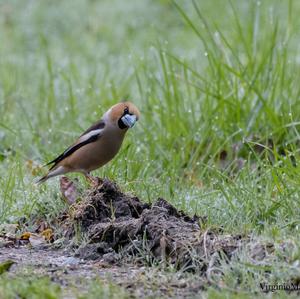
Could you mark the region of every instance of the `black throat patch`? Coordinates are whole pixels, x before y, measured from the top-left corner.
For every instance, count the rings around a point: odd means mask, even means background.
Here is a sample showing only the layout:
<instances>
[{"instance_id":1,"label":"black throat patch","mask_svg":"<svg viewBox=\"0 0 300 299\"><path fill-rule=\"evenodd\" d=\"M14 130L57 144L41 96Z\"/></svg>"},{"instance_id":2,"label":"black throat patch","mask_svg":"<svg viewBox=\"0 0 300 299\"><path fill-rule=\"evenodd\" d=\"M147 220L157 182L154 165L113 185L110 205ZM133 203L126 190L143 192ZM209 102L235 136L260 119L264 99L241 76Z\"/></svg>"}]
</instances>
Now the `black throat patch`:
<instances>
[{"instance_id":1,"label":"black throat patch","mask_svg":"<svg viewBox=\"0 0 300 299\"><path fill-rule=\"evenodd\" d=\"M122 120L122 119L121 117L118 121L118 125L120 129L124 129L127 128L127 127Z\"/></svg>"}]
</instances>

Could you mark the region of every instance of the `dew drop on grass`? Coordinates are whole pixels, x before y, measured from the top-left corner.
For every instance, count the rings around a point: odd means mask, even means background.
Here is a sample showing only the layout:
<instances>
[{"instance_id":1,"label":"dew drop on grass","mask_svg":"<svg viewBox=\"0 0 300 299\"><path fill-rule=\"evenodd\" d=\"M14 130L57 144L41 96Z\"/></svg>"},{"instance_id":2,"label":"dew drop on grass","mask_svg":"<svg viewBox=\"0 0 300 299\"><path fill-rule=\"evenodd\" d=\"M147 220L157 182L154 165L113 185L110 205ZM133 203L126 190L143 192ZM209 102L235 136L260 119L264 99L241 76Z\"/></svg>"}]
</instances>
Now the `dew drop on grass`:
<instances>
[{"instance_id":1,"label":"dew drop on grass","mask_svg":"<svg viewBox=\"0 0 300 299\"><path fill-rule=\"evenodd\" d=\"M238 90L238 96L239 98L243 98L245 94L245 89L242 87L241 86Z\"/></svg>"}]
</instances>

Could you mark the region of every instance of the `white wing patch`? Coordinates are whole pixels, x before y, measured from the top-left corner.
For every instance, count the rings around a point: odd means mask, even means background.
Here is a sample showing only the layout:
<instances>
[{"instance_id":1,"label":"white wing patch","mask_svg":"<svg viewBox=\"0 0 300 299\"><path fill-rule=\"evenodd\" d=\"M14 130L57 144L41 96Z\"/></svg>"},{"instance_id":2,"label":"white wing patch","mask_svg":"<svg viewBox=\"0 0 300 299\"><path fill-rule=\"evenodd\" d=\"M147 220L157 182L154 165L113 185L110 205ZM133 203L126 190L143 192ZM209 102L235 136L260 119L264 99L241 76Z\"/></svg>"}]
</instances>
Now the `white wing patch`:
<instances>
[{"instance_id":1,"label":"white wing patch","mask_svg":"<svg viewBox=\"0 0 300 299\"><path fill-rule=\"evenodd\" d=\"M89 132L88 133L83 135L79 138L78 143L84 142L85 141L94 136L99 136L103 130L104 129L96 129L98 130L93 130Z\"/></svg>"}]
</instances>

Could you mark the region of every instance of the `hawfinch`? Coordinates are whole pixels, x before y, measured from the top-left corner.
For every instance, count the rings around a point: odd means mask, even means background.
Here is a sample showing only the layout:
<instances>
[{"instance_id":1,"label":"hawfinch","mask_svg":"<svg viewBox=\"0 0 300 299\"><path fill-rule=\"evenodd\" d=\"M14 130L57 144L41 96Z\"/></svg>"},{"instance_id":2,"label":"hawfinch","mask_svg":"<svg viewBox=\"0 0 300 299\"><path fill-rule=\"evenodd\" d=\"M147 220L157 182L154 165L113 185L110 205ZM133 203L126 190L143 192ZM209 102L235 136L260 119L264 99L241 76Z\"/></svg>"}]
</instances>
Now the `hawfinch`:
<instances>
[{"instance_id":1,"label":"hawfinch","mask_svg":"<svg viewBox=\"0 0 300 299\"><path fill-rule=\"evenodd\" d=\"M133 127L137 120L139 119L140 113L136 106L130 102L122 102L113 106L103 115L102 119L89 128L79 137L75 143L68 148L60 155L46 165L53 164L46 175L37 181L37 183L41 183L53 177L71 172L76 172L83 173L89 181L94 182L94 178L90 176L90 172L101 167L110 161L118 153L124 138L125 134L129 128Z\"/></svg>"}]
</instances>

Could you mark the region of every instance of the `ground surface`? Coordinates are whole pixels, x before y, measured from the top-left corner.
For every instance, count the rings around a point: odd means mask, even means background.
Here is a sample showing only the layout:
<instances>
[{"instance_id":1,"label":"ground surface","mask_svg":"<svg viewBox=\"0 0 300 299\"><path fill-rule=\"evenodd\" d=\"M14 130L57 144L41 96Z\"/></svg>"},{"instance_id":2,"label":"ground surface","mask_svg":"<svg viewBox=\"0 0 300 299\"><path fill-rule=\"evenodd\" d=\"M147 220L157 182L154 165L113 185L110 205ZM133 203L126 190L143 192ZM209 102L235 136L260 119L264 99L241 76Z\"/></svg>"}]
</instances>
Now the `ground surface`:
<instances>
[{"instance_id":1,"label":"ground surface","mask_svg":"<svg viewBox=\"0 0 300 299\"><path fill-rule=\"evenodd\" d=\"M223 253L229 260L242 244L241 236L224 235L201 229L201 221L197 216L191 217L177 210L163 199L159 199L151 205L143 203L136 197L122 192L116 184L108 180L104 180L99 186L91 190L87 190L84 198L78 202L73 204L56 219L51 219L47 225L43 220L39 225L34 235L28 239L13 237L11 231L2 234L1 241L0 263L10 260L16 262L10 270L8 278L17 275L47 277L54 283L58 284L61 288L60 296L64 298L72 298L77 295L89 295L89 285L93 280L98 279L105 283L113 283L125 289L128 295L136 297L184 297L200 295L205 288L211 283L208 278ZM38 242L38 231L46 231L50 229L57 232L60 228L60 238L57 233L51 238L51 242ZM72 192L78 192L70 181L65 177L60 181L69 182L69 186L73 186ZM56 241L61 241L60 249L55 251ZM20 224L20 230L25 230L26 224Z\"/></svg>"},{"instance_id":2,"label":"ground surface","mask_svg":"<svg viewBox=\"0 0 300 299\"><path fill-rule=\"evenodd\" d=\"M94 0L28 1L0 1L0 247L7 223L20 225L15 233L17 237L27 231L37 233L35 243L42 242L38 223L49 223L70 208L60 190L58 178L38 187L33 183L47 171L42 166L62 152L112 105L125 98L134 102L141 111L141 118L134 128L129 131L119 154L113 161L92 174L117 182L123 193L138 197L143 205L151 205L161 198L192 219L195 214L199 217L200 239L203 268L199 273L206 279L202 295L210 298L268 296L298 296L295 292L276 291L266 294L261 292L261 283L276 287L298 283L300 275L300 224L299 217L300 195L299 130L300 62L299 55L300 1L266 0L262 1L234 0L189 1L149 0ZM1 292L14 298L15 287L22 288L22 295L41 297L40 291L45 288L53 293L50 298L60 298L58 284L32 274L29 282L18 275L12 277L5 274L0 279ZM119 297L126 296L126 291L107 282L99 283L94 278L88 286L91 293ZM149 232L151 244L160 244L160 254L167 257L174 248L165 229L158 229L159 239ZM148 242L141 240L141 230L137 229L137 244L143 244L140 259L161 270L173 258L157 261L146 254ZM214 247L207 247L210 240L234 240L235 255L215 253ZM78 221L71 250L88 244L92 227L83 232ZM87 184L81 176L72 173L71 179L77 178L78 199L86 198ZM55 241L63 238L64 228L51 223ZM113 249L118 252L118 241ZM236 240L242 244L236 248ZM110 222L115 218L112 212ZM107 227L98 221L97 225Z\"/></svg>"},{"instance_id":3,"label":"ground surface","mask_svg":"<svg viewBox=\"0 0 300 299\"><path fill-rule=\"evenodd\" d=\"M55 219L32 219L24 223L2 226L0 264L10 261L14 262L13 266L3 274L6 280L22 277L26 279L30 277L44 277L57 286L59 291L54 297L71 298L82 296L90 297L90 284L97 280L99 285L111 284L121 289L123 296L156 298L161 297L169 297L185 298L205 295L210 286L220 287L224 284L223 269L224 265L230 265L235 260L241 262L240 255L242 251L253 267L267 266L274 260L276 249L282 256L291 245L287 242L281 242L278 248L271 242L266 243L246 236L225 234L222 228L208 229L204 220L195 215L190 217L161 198L151 204L144 203L137 197L123 193L115 183L105 179L96 187L85 191L82 199L73 203ZM61 186L67 186L65 199L76 197L76 184L63 176ZM16 282L13 295L23 296ZM5 287L0 284L4 298L10 298ZM36 221L35 232L24 232L29 227L34 227ZM291 283L297 284L298 277L291 277ZM260 294L270 293L261 287ZM18 238L16 231L24 231ZM31 292L25 294L30 298ZM43 293L45 287L40 287Z\"/></svg>"},{"instance_id":4,"label":"ground surface","mask_svg":"<svg viewBox=\"0 0 300 299\"><path fill-rule=\"evenodd\" d=\"M53 251L53 250L18 248L13 249L12 248L1 250L0 261L12 259L17 263L12 267L9 278L18 275L25 275L23 276L33 275L39 277L49 277L51 281L60 285L62 290L61 295L64 298L74 298L79 294L84 295L89 293L89 287L91 283L95 278L99 278L99 283L113 283L118 286L122 287L125 291L123 296L132 296L139 298L143 296L148 297L179 297L194 296L201 293L203 289L203 281L200 277L186 276L183 274L163 272L162 270L130 265L124 266L111 266L103 265L99 262L82 260L66 255L66 253L60 250Z\"/></svg>"}]
</instances>

